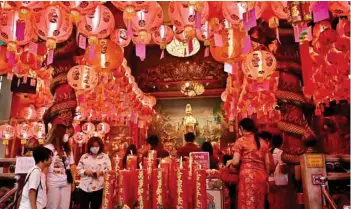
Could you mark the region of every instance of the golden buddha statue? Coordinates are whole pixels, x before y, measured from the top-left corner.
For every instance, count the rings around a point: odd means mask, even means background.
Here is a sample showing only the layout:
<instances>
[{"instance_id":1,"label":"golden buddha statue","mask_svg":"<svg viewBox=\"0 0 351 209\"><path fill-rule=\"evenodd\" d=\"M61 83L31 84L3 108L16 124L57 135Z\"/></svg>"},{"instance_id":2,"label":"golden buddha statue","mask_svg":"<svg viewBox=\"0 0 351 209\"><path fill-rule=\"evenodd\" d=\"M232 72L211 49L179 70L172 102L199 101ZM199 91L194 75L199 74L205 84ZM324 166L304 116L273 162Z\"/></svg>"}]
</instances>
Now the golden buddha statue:
<instances>
[{"instance_id":1,"label":"golden buddha statue","mask_svg":"<svg viewBox=\"0 0 351 209\"><path fill-rule=\"evenodd\" d=\"M193 132L196 136L197 130L198 122L196 118L192 115L192 108L190 104L187 104L185 110L185 115L182 120L182 125L184 134L189 132Z\"/></svg>"}]
</instances>

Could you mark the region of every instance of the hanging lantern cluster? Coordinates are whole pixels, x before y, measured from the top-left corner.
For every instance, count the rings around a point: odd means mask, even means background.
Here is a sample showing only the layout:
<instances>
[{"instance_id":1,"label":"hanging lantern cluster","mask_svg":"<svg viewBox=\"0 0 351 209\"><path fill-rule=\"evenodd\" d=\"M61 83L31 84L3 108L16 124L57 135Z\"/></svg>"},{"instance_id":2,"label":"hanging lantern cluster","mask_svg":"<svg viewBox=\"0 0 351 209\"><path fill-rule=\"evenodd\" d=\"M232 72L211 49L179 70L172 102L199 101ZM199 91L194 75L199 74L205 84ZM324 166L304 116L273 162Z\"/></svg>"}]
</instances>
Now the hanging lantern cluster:
<instances>
[{"instance_id":1,"label":"hanging lantern cluster","mask_svg":"<svg viewBox=\"0 0 351 209\"><path fill-rule=\"evenodd\" d=\"M346 100L350 102L350 57L349 58L350 50L350 21L347 19L340 19L335 31L328 21L321 21L316 24L313 29L313 37L312 41L313 45L310 49L311 58L313 63L312 72L312 79L314 86L314 91L313 95L314 101L317 106L321 103L328 104L331 100L335 100L338 102L341 100Z\"/></svg>"},{"instance_id":2,"label":"hanging lantern cluster","mask_svg":"<svg viewBox=\"0 0 351 209\"><path fill-rule=\"evenodd\" d=\"M139 124L140 122L140 126L146 127L151 121L152 117L153 109L156 103L156 99L154 97L146 95L141 91L135 81L135 79L131 74L131 70L128 66L126 60L124 59L120 67L111 71L111 73L104 76L100 76L98 85L95 87L94 91L79 92L77 97L78 99L79 105L76 110L77 114L75 119L81 121L105 121L111 123L124 124L128 121L132 121ZM97 126L97 128L105 130L105 125Z\"/></svg>"}]
</instances>

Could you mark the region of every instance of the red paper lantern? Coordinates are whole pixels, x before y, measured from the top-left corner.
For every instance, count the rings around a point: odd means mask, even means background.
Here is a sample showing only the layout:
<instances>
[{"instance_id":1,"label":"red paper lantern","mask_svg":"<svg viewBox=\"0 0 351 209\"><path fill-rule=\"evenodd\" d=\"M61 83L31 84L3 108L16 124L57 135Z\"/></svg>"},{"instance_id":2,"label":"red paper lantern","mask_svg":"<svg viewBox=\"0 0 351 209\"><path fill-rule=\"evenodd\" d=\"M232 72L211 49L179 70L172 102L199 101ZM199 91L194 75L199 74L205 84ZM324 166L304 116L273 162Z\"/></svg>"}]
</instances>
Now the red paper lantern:
<instances>
[{"instance_id":1,"label":"red paper lantern","mask_svg":"<svg viewBox=\"0 0 351 209\"><path fill-rule=\"evenodd\" d=\"M209 12L209 7L207 2L203 1L195 2L196 3L190 2L177 2L173 1L169 3L168 11L169 17L173 25L178 29L185 32L188 37L191 38L195 37L196 33L195 29L196 15L201 15L201 18L199 18L200 23L198 24L204 24L208 18Z\"/></svg>"},{"instance_id":2,"label":"red paper lantern","mask_svg":"<svg viewBox=\"0 0 351 209\"><path fill-rule=\"evenodd\" d=\"M130 19L134 17L135 17L136 11L138 11L146 7L151 3L147 1L112 1L112 4L118 9L126 13L127 17Z\"/></svg>"},{"instance_id":3,"label":"red paper lantern","mask_svg":"<svg viewBox=\"0 0 351 209\"><path fill-rule=\"evenodd\" d=\"M98 5L95 9L86 15L83 16L81 20L78 24L77 27L79 32L83 34L84 36L89 37L89 44L93 44L97 43L97 39L100 39L108 37L114 29L115 23L114 17L112 13L106 6L102 5Z\"/></svg>"},{"instance_id":4,"label":"red paper lantern","mask_svg":"<svg viewBox=\"0 0 351 209\"><path fill-rule=\"evenodd\" d=\"M58 3L66 12L71 14L76 24L80 21L80 17L89 13L95 9L98 4L99 6L100 2L88 1L64 1L62 2L58 2Z\"/></svg>"},{"instance_id":5,"label":"red paper lantern","mask_svg":"<svg viewBox=\"0 0 351 209\"><path fill-rule=\"evenodd\" d=\"M124 47L128 46L132 38L128 37L127 30L122 28L118 28L113 31L110 36L110 39L118 45L122 47Z\"/></svg>"},{"instance_id":6,"label":"red paper lantern","mask_svg":"<svg viewBox=\"0 0 351 209\"><path fill-rule=\"evenodd\" d=\"M85 123L84 123L82 127L82 131L87 134L91 134L91 133L95 132L95 128L94 124L93 124L89 122Z\"/></svg>"},{"instance_id":7,"label":"red paper lantern","mask_svg":"<svg viewBox=\"0 0 351 209\"><path fill-rule=\"evenodd\" d=\"M83 65L77 65L70 69L70 70L67 75L67 79L70 86L75 89L78 90L85 90L85 91L93 89L97 85L98 81L98 75L97 73L92 67Z\"/></svg>"},{"instance_id":8,"label":"red paper lantern","mask_svg":"<svg viewBox=\"0 0 351 209\"><path fill-rule=\"evenodd\" d=\"M10 51L15 52L17 46L22 46L29 43L35 36L35 35L32 30L32 26L31 21L29 18L22 20L20 18L20 12L17 10L3 10L1 13L0 22L1 20L0 29L0 38L3 42L7 43L8 49ZM21 34L22 38L19 34Z\"/></svg>"},{"instance_id":9,"label":"red paper lantern","mask_svg":"<svg viewBox=\"0 0 351 209\"><path fill-rule=\"evenodd\" d=\"M242 22L243 13L250 10L250 9L254 8L254 6L255 2L233 2L229 1L227 2L223 2L222 5L222 11L223 15L227 21L228 20L233 26L234 27L238 27ZM256 13L260 11L263 11L263 7L262 9L257 9ZM260 6L265 7L266 7L266 4L259 4ZM256 15L256 17L260 16L260 14Z\"/></svg>"},{"instance_id":10,"label":"red paper lantern","mask_svg":"<svg viewBox=\"0 0 351 209\"><path fill-rule=\"evenodd\" d=\"M12 139L15 135L15 128L13 126L9 125L1 125L0 128L0 138L4 140L8 140Z\"/></svg>"},{"instance_id":11,"label":"red paper lantern","mask_svg":"<svg viewBox=\"0 0 351 209\"><path fill-rule=\"evenodd\" d=\"M346 0L345 2L341 1L335 1L331 2L328 2L329 6L329 9L332 13L334 17L344 16L348 16L350 13L350 6L348 2Z\"/></svg>"},{"instance_id":12,"label":"red paper lantern","mask_svg":"<svg viewBox=\"0 0 351 209\"><path fill-rule=\"evenodd\" d=\"M153 32L157 30L157 29L163 22L163 11L160 5L156 2L150 2L147 6L139 11L137 11L135 16L131 19L128 18L127 12L124 12L123 19L125 25L131 24L130 25L137 35L138 39L145 39L145 38L148 34Z\"/></svg>"},{"instance_id":13,"label":"red paper lantern","mask_svg":"<svg viewBox=\"0 0 351 209\"><path fill-rule=\"evenodd\" d=\"M165 25L161 25L157 30L152 33L152 37L154 42L159 45L161 49L165 49L167 44L169 44L173 39L174 34L172 29L169 26Z\"/></svg>"},{"instance_id":14,"label":"red paper lantern","mask_svg":"<svg viewBox=\"0 0 351 209\"><path fill-rule=\"evenodd\" d=\"M33 133L30 125L26 124L21 124L16 127L16 136L21 139L24 140L26 140L32 137L33 135Z\"/></svg>"},{"instance_id":15,"label":"red paper lantern","mask_svg":"<svg viewBox=\"0 0 351 209\"><path fill-rule=\"evenodd\" d=\"M111 70L119 68L121 66L123 59L123 49L114 42L110 40L106 39L100 39L96 45L97 46L90 46L86 49L85 54L85 59L89 65L91 65L99 69L101 68L105 70ZM94 58L92 59L90 58L91 50L94 50L95 54Z\"/></svg>"},{"instance_id":16,"label":"red paper lantern","mask_svg":"<svg viewBox=\"0 0 351 209\"><path fill-rule=\"evenodd\" d=\"M73 28L71 19L67 13L60 9L60 7L56 5L50 5L39 13L34 15L32 20L34 28L36 33L41 39L46 40L46 44L49 49L53 49L56 47L56 43L60 43L67 40L70 36Z\"/></svg>"},{"instance_id":17,"label":"red paper lantern","mask_svg":"<svg viewBox=\"0 0 351 209\"><path fill-rule=\"evenodd\" d=\"M276 60L274 56L271 52L262 50L258 50L260 51L254 51L248 54L245 59L242 63L242 69L244 74L249 78L255 80L262 81L268 79L270 79L274 72L276 68Z\"/></svg>"}]
</instances>

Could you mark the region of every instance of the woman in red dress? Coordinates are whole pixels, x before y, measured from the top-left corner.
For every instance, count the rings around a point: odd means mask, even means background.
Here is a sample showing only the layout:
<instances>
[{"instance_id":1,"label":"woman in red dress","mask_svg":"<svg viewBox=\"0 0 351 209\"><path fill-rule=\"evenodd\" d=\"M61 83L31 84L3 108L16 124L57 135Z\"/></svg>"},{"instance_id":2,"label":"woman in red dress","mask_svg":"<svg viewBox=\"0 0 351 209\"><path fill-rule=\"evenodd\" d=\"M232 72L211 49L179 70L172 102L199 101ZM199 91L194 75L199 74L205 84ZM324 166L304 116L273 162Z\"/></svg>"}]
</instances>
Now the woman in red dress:
<instances>
[{"instance_id":1,"label":"woman in red dress","mask_svg":"<svg viewBox=\"0 0 351 209\"><path fill-rule=\"evenodd\" d=\"M268 189L267 189L269 166L268 146L264 141L258 137L258 132L256 127L254 121L248 118L242 119L239 124L239 133L242 137L236 141L233 148L234 154L233 159L226 164L231 164L235 166L240 166L239 179L237 190L238 191L237 198L237 209L264 209L265 195Z\"/></svg>"}]
</instances>

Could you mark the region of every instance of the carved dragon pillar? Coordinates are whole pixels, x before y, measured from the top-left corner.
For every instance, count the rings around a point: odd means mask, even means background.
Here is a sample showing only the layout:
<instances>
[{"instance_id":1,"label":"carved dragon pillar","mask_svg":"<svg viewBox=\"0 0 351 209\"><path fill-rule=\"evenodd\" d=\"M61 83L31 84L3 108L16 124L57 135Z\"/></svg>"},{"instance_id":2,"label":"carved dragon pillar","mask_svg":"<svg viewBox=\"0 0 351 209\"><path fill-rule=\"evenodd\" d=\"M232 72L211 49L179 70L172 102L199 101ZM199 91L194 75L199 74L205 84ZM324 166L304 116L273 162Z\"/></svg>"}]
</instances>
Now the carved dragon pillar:
<instances>
[{"instance_id":1,"label":"carved dragon pillar","mask_svg":"<svg viewBox=\"0 0 351 209\"><path fill-rule=\"evenodd\" d=\"M76 48L76 45L73 36L67 41L58 46L59 47L55 50L54 63L50 66L53 68L52 75L52 82L50 88L51 93L54 97L54 102L52 106L48 109L44 116L44 120L46 124L51 122L53 126L57 124L63 124L69 129L72 125L75 109L77 105L75 90L69 86L67 79L67 73L75 64L73 53Z\"/></svg>"},{"instance_id":2,"label":"carved dragon pillar","mask_svg":"<svg viewBox=\"0 0 351 209\"><path fill-rule=\"evenodd\" d=\"M306 144L309 142L315 141L314 133L310 128L305 118L303 110L303 106L306 101L302 89L302 75L301 70L300 57L298 54L298 45L290 45L291 46L278 49L276 54L277 62L277 70L279 73L279 80L278 89L275 93L280 109L282 115L281 119L278 123L278 126L282 133L283 138L282 151L283 149L282 160L290 165L288 171L290 177L288 181L296 179L292 177L300 176L299 172L294 171L294 165L300 165L300 155L306 152ZM297 204L297 192L301 192L300 189L293 186L292 182L288 185L291 187L290 192L290 208L299 208Z\"/></svg>"}]
</instances>

